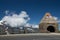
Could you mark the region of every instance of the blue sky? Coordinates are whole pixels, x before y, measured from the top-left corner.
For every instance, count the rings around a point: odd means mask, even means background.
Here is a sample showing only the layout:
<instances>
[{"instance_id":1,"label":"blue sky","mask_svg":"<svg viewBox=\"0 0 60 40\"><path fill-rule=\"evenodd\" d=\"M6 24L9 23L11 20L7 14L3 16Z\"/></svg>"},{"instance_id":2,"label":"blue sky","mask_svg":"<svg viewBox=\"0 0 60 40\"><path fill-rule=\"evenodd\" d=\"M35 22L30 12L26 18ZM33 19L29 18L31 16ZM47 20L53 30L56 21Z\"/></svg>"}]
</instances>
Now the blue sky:
<instances>
[{"instance_id":1,"label":"blue sky","mask_svg":"<svg viewBox=\"0 0 60 40\"><path fill-rule=\"evenodd\" d=\"M16 11L18 15L20 11L26 11L29 16L30 16L31 20L29 22L33 24L39 24L39 23L41 19L47 11L48 12L49 12L53 15L51 16L55 16L59 18L60 18L60 0L0 0L0 21L5 15L4 11L8 10L11 11Z\"/></svg>"}]
</instances>

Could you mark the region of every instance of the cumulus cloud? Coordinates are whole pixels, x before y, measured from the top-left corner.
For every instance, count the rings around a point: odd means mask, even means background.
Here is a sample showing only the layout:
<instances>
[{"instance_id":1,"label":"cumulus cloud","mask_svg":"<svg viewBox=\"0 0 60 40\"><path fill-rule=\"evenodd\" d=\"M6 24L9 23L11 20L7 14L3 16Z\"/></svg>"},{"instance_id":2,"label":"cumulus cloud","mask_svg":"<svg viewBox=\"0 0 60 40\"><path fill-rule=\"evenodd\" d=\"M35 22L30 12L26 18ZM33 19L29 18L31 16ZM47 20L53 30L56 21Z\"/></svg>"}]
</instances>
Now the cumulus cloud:
<instances>
[{"instance_id":1,"label":"cumulus cloud","mask_svg":"<svg viewBox=\"0 0 60 40\"><path fill-rule=\"evenodd\" d=\"M11 27L15 27L25 25L30 19L29 15L26 15L28 14L24 11L22 11L18 14L14 14L14 13L10 16L11 15L5 16L2 18L2 21L6 21L5 24L9 24Z\"/></svg>"},{"instance_id":2,"label":"cumulus cloud","mask_svg":"<svg viewBox=\"0 0 60 40\"><path fill-rule=\"evenodd\" d=\"M56 16L52 17L56 20L58 20L58 17L54 17Z\"/></svg>"},{"instance_id":3,"label":"cumulus cloud","mask_svg":"<svg viewBox=\"0 0 60 40\"><path fill-rule=\"evenodd\" d=\"M28 23L28 22L30 19L30 18L26 11L22 11L18 14L14 12L11 12L7 10L6 11L5 10L6 16L4 16L0 22L0 24L4 22L5 22L5 24L10 26L13 27L18 27L22 26L27 27L38 28L38 25ZM13 15L10 15L11 13ZM10 14L9 14L9 13L10 13ZM7 15L7 14L8 14L8 15Z\"/></svg>"}]
</instances>

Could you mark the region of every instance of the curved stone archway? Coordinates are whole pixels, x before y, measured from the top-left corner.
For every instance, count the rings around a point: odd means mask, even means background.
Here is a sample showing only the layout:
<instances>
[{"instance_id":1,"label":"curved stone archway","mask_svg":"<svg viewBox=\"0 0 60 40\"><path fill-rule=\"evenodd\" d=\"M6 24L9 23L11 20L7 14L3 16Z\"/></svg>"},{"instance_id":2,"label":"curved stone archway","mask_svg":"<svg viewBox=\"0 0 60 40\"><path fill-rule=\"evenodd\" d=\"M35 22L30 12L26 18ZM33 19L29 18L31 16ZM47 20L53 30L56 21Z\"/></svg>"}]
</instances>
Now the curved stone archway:
<instances>
[{"instance_id":1,"label":"curved stone archway","mask_svg":"<svg viewBox=\"0 0 60 40\"><path fill-rule=\"evenodd\" d=\"M55 32L55 30L54 26L48 26L47 29L49 32Z\"/></svg>"}]
</instances>

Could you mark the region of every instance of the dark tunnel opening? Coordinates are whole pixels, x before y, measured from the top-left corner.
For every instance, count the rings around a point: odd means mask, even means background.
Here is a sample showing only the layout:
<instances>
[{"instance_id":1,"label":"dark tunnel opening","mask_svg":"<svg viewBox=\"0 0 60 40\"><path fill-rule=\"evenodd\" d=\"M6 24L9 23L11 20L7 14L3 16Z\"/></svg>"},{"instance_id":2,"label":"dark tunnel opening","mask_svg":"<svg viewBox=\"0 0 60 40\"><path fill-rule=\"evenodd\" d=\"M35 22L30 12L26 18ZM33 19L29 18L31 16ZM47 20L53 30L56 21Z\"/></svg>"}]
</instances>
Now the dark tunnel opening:
<instances>
[{"instance_id":1,"label":"dark tunnel opening","mask_svg":"<svg viewBox=\"0 0 60 40\"><path fill-rule=\"evenodd\" d=\"M50 32L55 32L55 28L52 26L48 26L47 30Z\"/></svg>"}]
</instances>

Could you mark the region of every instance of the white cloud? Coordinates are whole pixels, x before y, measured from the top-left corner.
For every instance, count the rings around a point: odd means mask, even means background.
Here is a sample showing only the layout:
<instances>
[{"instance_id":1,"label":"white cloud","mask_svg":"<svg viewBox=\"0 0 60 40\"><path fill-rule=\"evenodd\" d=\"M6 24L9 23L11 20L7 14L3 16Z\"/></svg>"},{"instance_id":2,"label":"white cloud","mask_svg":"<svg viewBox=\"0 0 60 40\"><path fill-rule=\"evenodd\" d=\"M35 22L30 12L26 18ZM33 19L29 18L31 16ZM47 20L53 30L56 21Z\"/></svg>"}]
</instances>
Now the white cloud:
<instances>
[{"instance_id":1,"label":"white cloud","mask_svg":"<svg viewBox=\"0 0 60 40\"><path fill-rule=\"evenodd\" d=\"M60 19L57 19L59 18L54 16L53 18L58 22L56 23L60 23Z\"/></svg>"},{"instance_id":2,"label":"white cloud","mask_svg":"<svg viewBox=\"0 0 60 40\"><path fill-rule=\"evenodd\" d=\"M32 27L33 28L39 28L39 25L37 25L33 24Z\"/></svg>"},{"instance_id":3,"label":"white cloud","mask_svg":"<svg viewBox=\"0 0 60 40\"><path fill-rule=\"evenodd\" d=\"M2 21L0 21L0 25L3 25L2 23L4 22Z\"/></svg>"},{"instance_id":4,"label":"white cloud","mask_svg":"<svg viewBox=\"0 0 60 40\"><path fill-rule=\"evenodd\" d=\"M24 11L20 11L22 12L18 15L19 14L14 14L14 12L12 16L7 15L9 16L4 16L2 20L2 21L6 21L5 25L6 24L8 24L12 27L15 27L24 25L30 20L29 15L26 15L28 14Z\"/></svg>"},{"instance_id":5,"label":"white cloud","mask_svg":"<svg viewBox=\"0 0 60 40\"><path fill-rule=\"evenodd\" d=\"M38 28L39 28L39 25L27 23L25 26L26 27Z\"/></svg>"},{"instance_id":6,"label":"white cloud","mask_svg":"<svg viewBox=\"0 0 60 40\"><path fill-rule=\"evenodd\" d=\"M26 15L28 14L24 11L21 11L21 15L20 13L19 17L28 17L30 15Z\"/></svg>"},{"instance_id":7,"label":"white cloud","mask_svg":"<svg viewBox=\"0 0 60 40\"><path fill-rule=\"evenodd\" d=\"M58 17L54 17L56 16L52 17L56 20L58 20Z\"/></svg>"},{"instance_id":8,"label":"white cloud","mask_svg":"<svg viewBox=\"0 0 60 40\"><path fill-rule=\"evenodd\" d=\"M10 12L8 10L5 11L6 15Z\"/></svg>"},{"instance_id":9,"label":"white cloud","mask_svg":"<svg viewBox=\"0 0 60 40\"><path fill-rule=\"evenodd\" d=\"M31 27L31 24L30 23L26 23L25 27Z\"/></svg>"},{"instance_id":10,"label":"white cloud","mask_svg":"<svg viewBox=\"0 0 60 40\"><path fill-rule=\"evenodd\" d=\"M5 24L8 25L8 24L12 27L20 27L18 26L30 27L32 26L32 28L38 28L38 25L28 23L28 22L30 19L29 15L26 13L28 12L22 11L18 14L14 13L15 12L10 12L11 11L6 10L5 12L7 15L3 17L0 23L4 21L5 21ZM11 13L10 14L8 14L8 12L9 12ZM12 13L12 15L10 15L11 14Z\"/></svg>"}]
</instances>

